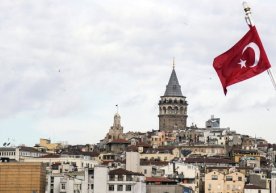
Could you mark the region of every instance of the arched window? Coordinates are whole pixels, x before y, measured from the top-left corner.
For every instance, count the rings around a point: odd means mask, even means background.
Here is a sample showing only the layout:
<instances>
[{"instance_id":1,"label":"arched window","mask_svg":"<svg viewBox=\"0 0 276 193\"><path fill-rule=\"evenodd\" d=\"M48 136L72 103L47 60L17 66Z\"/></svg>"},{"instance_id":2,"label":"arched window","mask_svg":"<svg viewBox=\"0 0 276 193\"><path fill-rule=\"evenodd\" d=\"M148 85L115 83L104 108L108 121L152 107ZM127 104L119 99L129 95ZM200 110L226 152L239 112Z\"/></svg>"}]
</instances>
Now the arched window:
<instances>
[{"instance_id":1,"label":"arched window","mask_svg":"<svg viewBox=\"0 0 276 193\"><path fill-rule=\"evenodd\" d=\"M166 107L163 107L163 114L166 114Z\"/></svg>"},{"instance_id":2,"label":"arched window","mask_svg":"<svg viewBox=\"0 0 276 193\"><path fill-rule=\"evenodd\" d=\"M179 113L178 109L179 110L177 106L175 106L174 109L174 114L178 114Z\"/></svg>"},{"instance_id":3,"label":"arched window","mask_svg":"<svg viewBox=\"0 0 276 193\"><path fill-rule=\"evenodd\" d=\"M184 114L184 108L182 107L180 107L180 114Z\"/></svg>"},{"instance_id":4,"label":"arched window","mask_svg":"<svg viewBox=\"0 0 276 193\"><path fill-rule=\"evenodd\" d=\"M170 105L168 108L168 114L172 114L172 107Z\"/></svg>"}]
</instances>

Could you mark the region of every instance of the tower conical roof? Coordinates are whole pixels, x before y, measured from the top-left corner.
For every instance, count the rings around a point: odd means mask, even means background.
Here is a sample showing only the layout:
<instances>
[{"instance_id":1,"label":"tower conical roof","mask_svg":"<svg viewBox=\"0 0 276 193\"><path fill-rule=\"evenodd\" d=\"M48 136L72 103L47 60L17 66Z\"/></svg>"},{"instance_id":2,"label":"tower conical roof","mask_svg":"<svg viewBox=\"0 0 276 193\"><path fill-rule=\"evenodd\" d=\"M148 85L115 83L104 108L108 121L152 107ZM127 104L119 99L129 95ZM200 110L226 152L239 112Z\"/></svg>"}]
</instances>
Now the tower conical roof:
<instances>
[{"instance_id":1,"label":"tower conical roof","mask_svg":"<svg viewBox=\"0 0 276 193\"><path fill-rule=\"evenodd\" d=\"M174 68L173 68L169 81L166 87L166 90L164 96L183 96L181 90L181 86L179 84L176 73Z\"/></svg>"}]
</instances>

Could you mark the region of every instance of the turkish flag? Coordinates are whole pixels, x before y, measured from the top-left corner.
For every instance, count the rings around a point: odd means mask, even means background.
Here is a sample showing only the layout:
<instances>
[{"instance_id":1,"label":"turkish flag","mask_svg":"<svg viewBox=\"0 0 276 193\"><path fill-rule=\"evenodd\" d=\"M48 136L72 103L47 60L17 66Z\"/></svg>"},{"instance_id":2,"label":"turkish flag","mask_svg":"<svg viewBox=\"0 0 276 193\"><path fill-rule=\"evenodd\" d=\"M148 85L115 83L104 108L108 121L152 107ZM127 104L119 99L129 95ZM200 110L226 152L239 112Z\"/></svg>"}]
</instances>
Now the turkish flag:
<instances>
[{"instance_id":1,"label":"turkish flag","mask_svg":"<svg viewBox=\"0 0 276 193\"><path fill-rule=\"evenodd\" d=\"M255 27L250 27L250 30L245 34L243 38L239 41L230 49L224 53L218 56L214 60L213 65L219 77L223 87L226 96L227 91L226 87L239 82L250 78L261 73L266 70L270 68L271 66L268 59L259 36Z\"/></svg>"}]
</instances>

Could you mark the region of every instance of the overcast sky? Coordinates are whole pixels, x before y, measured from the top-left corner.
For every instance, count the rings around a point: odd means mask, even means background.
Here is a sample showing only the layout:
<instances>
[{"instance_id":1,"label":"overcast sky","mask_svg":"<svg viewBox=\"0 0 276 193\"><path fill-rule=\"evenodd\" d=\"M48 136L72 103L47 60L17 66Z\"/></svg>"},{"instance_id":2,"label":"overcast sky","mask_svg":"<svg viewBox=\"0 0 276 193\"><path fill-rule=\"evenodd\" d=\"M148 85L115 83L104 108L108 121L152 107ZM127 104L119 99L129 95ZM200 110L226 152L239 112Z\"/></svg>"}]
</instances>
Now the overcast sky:
<instances>
[{"instance_id":1,"label":"overcast sky","mask_svg":"<svg viewBox=\"0 0 276 193\"><path fill-rule=\"evenodd\" d=\"M135 1L125 0L89 0L77 1L73 0L47 1L28 0L22 1L1 0L0 7L0 65L0 144L8 140L17 145L21 144L32 145L39 142L39 138L50 138L53 142L66 141L72 144L96 143L105 136L113 122L113 117L116 111L115 105L118 104L124 131L147 131L158 128L158 101L165 91L172 69L172 61L175 56L176 71L182 90L188 101L188 125L195 124L202 128L211 115L221 118L221 127L227 127L240 133L264 138L272 143L276 143L276 93L267 73L228 87L228 93L225 97L220 82L212 65L214 57L229 49L249 30L245 22L242 1L216 0L195 0L191 1L175 0L139 0ZM247 1L251 5L255 22L269 59L273 67L276 61L276 24L276 0L256 1L258 0Z\"/></svg>"}]
</instances>

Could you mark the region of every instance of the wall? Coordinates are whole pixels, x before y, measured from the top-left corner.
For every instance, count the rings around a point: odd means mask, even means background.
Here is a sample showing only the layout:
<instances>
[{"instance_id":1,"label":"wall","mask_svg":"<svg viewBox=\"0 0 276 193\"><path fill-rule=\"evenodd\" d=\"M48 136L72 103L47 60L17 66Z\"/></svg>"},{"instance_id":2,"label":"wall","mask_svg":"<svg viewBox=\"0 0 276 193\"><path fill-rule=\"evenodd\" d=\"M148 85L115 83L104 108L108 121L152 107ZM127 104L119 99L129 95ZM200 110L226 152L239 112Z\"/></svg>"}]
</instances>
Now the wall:
<instances>
[{"instance_id":1,"label":"wall","mask_svg":"<svg viewBox=\"0 0 276 193\"><path fill-rule=\"evenodd\" d=\"M94 190L97 190L97 193L106 193L108 189L108 183L107 185L108 177L108 168L104 166L96 166L94 169Z\"/></svg>"},{"instance_id":2,"label":"wall","mask_svg":"<svg viewBox=\"0 0 276 193\"><path fill-rule=\"evenodd\" d=\"M146 188L146 193L183 193L183 187L182 187L178 185L147 185Z\"/></svg>"},{"instance_id":3,"label":"wall","mask_svg":"<svg viewBox=\"0 0 276 193\"><path fill-rule=\"evenodd\" d=\"M34 191L38 193L45 193L46 171L45 166L41 163L21 163L15 162L17 163L0 163L0 192L3 193L30 193Z\"/></svg>"}]
</instances>

